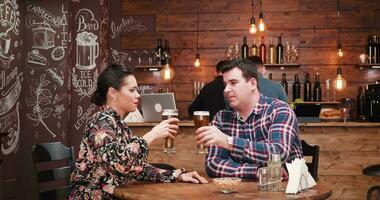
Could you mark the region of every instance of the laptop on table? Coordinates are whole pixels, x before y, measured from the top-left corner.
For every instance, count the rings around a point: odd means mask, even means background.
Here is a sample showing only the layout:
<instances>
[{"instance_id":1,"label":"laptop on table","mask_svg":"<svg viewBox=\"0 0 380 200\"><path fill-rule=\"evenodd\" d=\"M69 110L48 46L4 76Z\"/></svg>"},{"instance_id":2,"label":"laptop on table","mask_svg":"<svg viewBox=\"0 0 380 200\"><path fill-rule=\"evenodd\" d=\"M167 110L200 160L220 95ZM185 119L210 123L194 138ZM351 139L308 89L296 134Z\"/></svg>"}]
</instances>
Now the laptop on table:
<instances>
[{"instance_id":1,"label":"laptop on table","mask_svg":"<svg viewBox=\"0 0 380 200\"><path fill-rule=\"evenodd\" d=\"M160 122L162 119L161 114L164 109L177 109L176 106L175 100L174 93L152 93L150 94L142 94L140 100L141 98L141 104L144 118L144 122Z\"/></svg>"}]
</instances>

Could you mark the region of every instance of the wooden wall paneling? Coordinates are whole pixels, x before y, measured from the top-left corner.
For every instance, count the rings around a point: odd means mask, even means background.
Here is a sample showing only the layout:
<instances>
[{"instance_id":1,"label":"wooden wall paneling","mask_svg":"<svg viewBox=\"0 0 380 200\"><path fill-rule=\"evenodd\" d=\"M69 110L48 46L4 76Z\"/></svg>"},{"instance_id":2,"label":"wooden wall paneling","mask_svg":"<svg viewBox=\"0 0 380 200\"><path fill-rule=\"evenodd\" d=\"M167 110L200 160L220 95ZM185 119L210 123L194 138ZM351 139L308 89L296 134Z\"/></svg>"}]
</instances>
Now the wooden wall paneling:
<instances>
[{"instance_id":1,"label":"wooden wall paneling","mask_svg":"<svg viewBox=\"0 0 380 200\"><path fill-rule=\"evenodd\" d=\"M304 11L299 11L295 12L265 12L265 19L269 30L277 30L300 29L329 28L337 28L337 22L336 11L322 11L318 12ZM243 30L247 29L251 15L251 13L228 13L228 15L224 13L200 13L200 30ZM196 30L192 27L196 24L196 14L169 14L168 21L169 25L167 28L166 14L158 14L156 20L157 24L156 31L187 31ZM375 14L373 10L359 10L355 11L341 11L341 27L360 28L369 28L373 27L375 20Z\"/></svg>"}]
</instances>

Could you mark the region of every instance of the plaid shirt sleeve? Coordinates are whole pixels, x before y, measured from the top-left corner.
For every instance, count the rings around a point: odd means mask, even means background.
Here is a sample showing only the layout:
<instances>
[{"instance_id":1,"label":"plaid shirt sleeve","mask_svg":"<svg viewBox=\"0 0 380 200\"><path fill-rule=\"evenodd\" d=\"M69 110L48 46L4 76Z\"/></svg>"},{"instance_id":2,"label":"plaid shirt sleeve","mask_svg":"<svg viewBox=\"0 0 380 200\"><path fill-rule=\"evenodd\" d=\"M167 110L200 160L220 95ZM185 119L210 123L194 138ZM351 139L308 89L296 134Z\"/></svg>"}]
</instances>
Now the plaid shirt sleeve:
<instances>
[{"instance_id":1,"label":"plaid shirt sleeve","mask_svg":"<svg viewBox=\"0 0 380 200\"><path fill-rule=\"evenodd\" d=\"M215 145L210 145L208 149L208 154L206 158L206 170L207 174L211 177L234 177L247 178L247 179L256 177L256 173L258 166L248 163L243 163L239 162L232 157L229 150L219 147ZM222 116L222 112L218 112L215 117L212 124L218 128L218 129L222 130L222 124L221 120Z\"/></svg>"},{"instance_id":2,"label":"plaid shirt sleeve","mask_svg":"<svg viewBox=\"0 0 380 200\"><path fill-rule=\"evenodd\" d=\"M249 141L249 140L237 137L233 137L233 145L232 152L214 145L209 146L209 153L206 162L206 170L209 175L214 177L227 176L232 176L244 178L255 178L257 169L258 168L266 165L270 152L277 152L281 154L281 159L283 163L296 157L302 158L302 147L298 146L293 148L294 141L297 137L298 131L298 124L297 119L293 111L285 104L281 104L272 110L270 115L262 117L269 117L272 122L268 129L267 137L260 141ZM223 131L222 124L223 116L219 112L213 121L213 125ZM252 134L254 134L254 130L252 130Z\"/></svg>"},{"instance_id":3,"label":"plaid shirt sleeve","mask_svg":"<svg viewBox=\"0 0 380 200\"><path fill-rule=\"evenodd\" d=\"M293 148L294 141L298 136L298 122L296 117L294 113L288 105L284 104L281 104L274 109L269 116L272 122L268 130L267 138L262 141L251 141L240 138L234 138L233 149L231 155L236 158L257 165L266 165L270 153L278 153L281 155L281 159L282 163L286 162L295 158L302 158L302 147Z\"/></svg>"}]
</instances>

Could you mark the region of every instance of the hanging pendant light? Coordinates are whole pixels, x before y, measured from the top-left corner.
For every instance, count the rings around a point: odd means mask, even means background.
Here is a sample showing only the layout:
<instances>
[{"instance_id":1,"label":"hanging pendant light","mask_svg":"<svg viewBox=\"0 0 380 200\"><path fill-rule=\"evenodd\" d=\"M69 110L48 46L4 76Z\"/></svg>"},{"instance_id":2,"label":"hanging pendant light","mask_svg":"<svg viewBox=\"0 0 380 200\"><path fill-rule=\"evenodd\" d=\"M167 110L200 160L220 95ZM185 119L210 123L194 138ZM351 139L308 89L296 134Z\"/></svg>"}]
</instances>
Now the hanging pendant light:
<instances>
[{"instance_id":1,"label":"hanging pendant light","mask_svg":"<svg viewBox=\"0 0 380 200\"><path fill-rule=\"evenodd\" d=\"M199 67L200 65L200 54L198 53L196 53L196 58L194 64L195 67Z\"/></svg>"},{"instance_id":2,"label":"hanging pendant light","mask_svg":"<svg viewBox=\"0 0 380 200\"><path fill-rule=\"evenodd\" d=\"M197 0L197 33L196 38L197 36L196 41L196 53L194 65L195 67L199 67L201 65L200 60L200 55L198 47L199 49L199 0Z\"/></svg>"},{"instance_id":3,"label":"hanging pendant light","mask_svg":"<svg viewBox=\"0 0 380 200\"><path fill-rule=\"evenodd\" d=\"M251 34L255 34L257 32L256 23L255 25L254 10L254 1L252 0L251 5L252 11L252 15L250 21L250 26L249 30Z\"/></svg>"},{"instance_id":4,"label":"hanging pendant light","mask_svg":"<svg viewBox=\"0 0 380 200\"><path fill-rule=\"evenodd\" d=\"M339 63L337 71L337 76L333 81L333 85L335 88L335 89L339 91L345 88L347 83L346 79L343 78L341 64L341 57L343 57L342 45L340 39L340 0L337 0L337 9L338 27L338 43L337 47L338 53L337 51L338 59L338 63Z\"/></svg>"},{"instance_id":5,"label":"hanging pendant light","mask_svg":"<svg viewBox=\"0 0 380 200\"><path fill-rule=\"evenodd\" d=\"M260 0L260 6L259 21L259 31L261 32L265 31L265 25L263 17L262 6L262 0Z\"/></svg>"},{"instance_id":6,"label":"hanging pendant light","mask_svg":"<svg viewBox=\"0 0 380 200\"><path fill-rule=\"evenodd\" d=\"M343 52L341 43L338 43L337 48L337 54L340 58L343 57Z\"/></svg>"},{"instance_id":7,"label":"hanging pendant light","mask_svg":"<svg viewBox=\"0 0 380 200\"><path fill-rule=\"evenodd\" d=\"M170 65L170 59L168 58L165 60L164 67L161 69L160 74L163 80L167 81L171 81L174 77L175 72L174 69L175 68Z\"/></svg>"},{"instance_id":8,"label":"hanging pendant light","mask_svg":"<svg viewBox=\"0 0 380 200\"><path fill-rule=\"evenodd\" d=\"M341 36L340 21L340 0L337 0L337 11L338 27L338 39L337 50L337 54L339 58L343 57L343 53L341 41Z\"/></svg>"},{"instance_id":9,"label":"hanging pendant light","mask_svg":"<svg viewBox=\"0 0 380 200\"><path fill-rule=\"evenodd\" d=\"M169 42L167 38L165 41L165 45L163 55L163 62L161 63L163 66L163 67L160 72L161 78L166 81L170 81L174 78L175 70L174 72L174 67L171 62L171 58L170 51ZM168 0L166 0L166 32L168 32L169 27L168 29L169 24L168 19L168 8L169 8L168 4Z\"/></svg>"},{"instance_id":10,"label":"hanging pendant light","mask_svg":"<svg viewBox=\"0 0 380 200\"><path fill-rule=\"evenodd\" d=\"M346 79L343 78L342 74L342 70L340 66L339 66L337 70L337 77L333 80L333 84L336 90L340 91L341 90L345 88L347 83Z\"/></svg>"}]
</instances>

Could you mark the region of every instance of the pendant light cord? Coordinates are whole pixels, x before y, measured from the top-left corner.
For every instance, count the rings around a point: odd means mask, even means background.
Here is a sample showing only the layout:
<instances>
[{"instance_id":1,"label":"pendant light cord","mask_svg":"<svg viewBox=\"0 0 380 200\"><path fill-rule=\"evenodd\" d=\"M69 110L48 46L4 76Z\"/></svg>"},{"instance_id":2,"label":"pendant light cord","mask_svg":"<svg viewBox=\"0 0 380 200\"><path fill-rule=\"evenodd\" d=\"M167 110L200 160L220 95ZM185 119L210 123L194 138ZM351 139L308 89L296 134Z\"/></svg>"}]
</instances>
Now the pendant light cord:
<instances>
[{"instance_id":1,"label":"pendant light cord","mask_svg":"<svg viewBox=\"0 0 380 200\"><path fill-rule=\"evenodd\" d=\"M252 12L251 13L253 18L254 12L254 0L252 0L251 5Z\"/></svg>"},{"instance_id":2,"label":"pendant light cord","mask_svg":"<svg viewBox=\"0 0 380 200\"><path fill-rule=\"evenodd\" d=\"M196 43L197 53L199 52L198 47L199 49L199 0L197 0L197 33L196 37L197 37Z\"/></svg>"}]
</instances>

